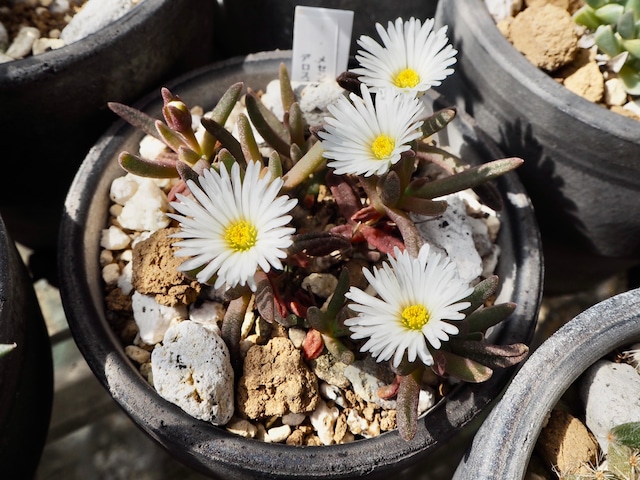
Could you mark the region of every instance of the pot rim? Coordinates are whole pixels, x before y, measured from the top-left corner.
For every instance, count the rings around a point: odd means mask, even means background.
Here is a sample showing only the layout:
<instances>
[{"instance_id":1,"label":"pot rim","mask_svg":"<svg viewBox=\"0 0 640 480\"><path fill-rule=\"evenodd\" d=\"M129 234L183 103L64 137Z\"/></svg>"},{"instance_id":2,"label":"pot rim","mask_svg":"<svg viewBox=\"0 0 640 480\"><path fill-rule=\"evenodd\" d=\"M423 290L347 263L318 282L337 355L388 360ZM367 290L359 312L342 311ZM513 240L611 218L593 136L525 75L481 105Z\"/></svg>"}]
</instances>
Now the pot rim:
<instances>
[{"instance_id":1,"label":"pot rim","mask_svg":"<svg viewBox=\"0 0 640 480\"><path fill-rule=\"evenodd\" d=\"M96 193L104 193L112 179L103 179L103 171L111 164L111 170L121 168L113 160L122 149L122 143L129 135L140 140L142 133L120 120L108 130L89 153L77 174L67 196L61 222L58 259L62 300L71 331L84 357L98 379L125 411L143 430L184 462L199 470L235 479L239 471L254 478L276 472L289 478L350 477L387 471L450 435L452 421L460 428L467 424L501 392L515 370L498 370L487 383L466 386L441 402L421 419L415 439L409 443L401 439L396 430L373 438L347 444L318 447L295 447L246 439L191 417L179 408L160 397L125 356L121 345L107 323L102 302L96 239L106 223L106 208L93 206ZM540 239L531 204L515 174L509 174L498 180L505 193L505 217L512 230L512 242L522 242L526 248L512 252L519 275L509 282L509 287L522 296L522 304L500 333L499 343L530 342L542 294L542 265ZM290 62L291 51L275 51L235 58L207 66L180 77L166 86L189 102L179 89L193 82L197 83L230 71L228 78L241 78L269 64L271 78L275 78L279 62ZM157 115L162 106L160 94L146 95L136 106ZM464 135L482 135L473 124ZM96 225L96 215L105 219L101 225ZM464 415L460 415L461 406L466 408ZM437 413L439 421L431 423Z\"/></svg>"},{"instance_id":2,"label":"pot rim","mask_svg":"<svg viewBox=\"0 0 640 480\"><path fill-rule=\"evenodd\" d=\"M454 480L468 480L480 478L490 480L523 478L536 442L547 416L568 387L595 362L616 348L640 339L640 288L613 296L589 308L569 321L544 342L532 354L512 380L504 395L479 429L467 454L456 471Z\"/></svg>"},{"instance_id":3,"label":"pot rim","mask_svg":"<svg viewBox=\"0 0 640 480\"><path fill-rule=\"evenodd\" d=\"M144 25L164 4L176 0L145 0L131 8L125 15L95 32L77 41L57 49L0 64L0 84L17 84L29 82L31 78L43 75L53 75L57 72L67 70L84 58L93 56L112 48L113 44L122 32L136 31L144 27Z\"/></svg>"}]
</instances>

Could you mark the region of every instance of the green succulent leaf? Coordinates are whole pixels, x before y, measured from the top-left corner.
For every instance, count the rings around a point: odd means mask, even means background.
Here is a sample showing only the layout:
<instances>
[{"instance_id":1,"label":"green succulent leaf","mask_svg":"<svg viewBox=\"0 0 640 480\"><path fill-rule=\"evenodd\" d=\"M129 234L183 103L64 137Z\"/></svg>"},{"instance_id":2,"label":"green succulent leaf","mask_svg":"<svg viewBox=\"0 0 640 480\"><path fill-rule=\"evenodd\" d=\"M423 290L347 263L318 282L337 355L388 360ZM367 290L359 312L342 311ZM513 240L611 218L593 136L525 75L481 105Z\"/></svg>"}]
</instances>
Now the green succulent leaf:
<instances>
[{"instance_id":1,"label":"green succulent leaf","mask_svg":"<svg viewBox=\"0 0 640 480\"><path fill-rule=\"evenodd\" d=\"M584 0L585 4L589 7L593 9L596 9L601 7L607 4L610 0Z\"/></svg>"},{"instance_id":2,"label":"green succulent leaf","mask_svg":"<svg viewBox=\"0 0 640 480\"><path fill-rule=\"evenodd\" d=\"M191 149L187 147L181 146L178 150L178 158L180 161L189 165L193 165L199 161L202 157Z\"/></svg>"},{"instance_id":3,"label":"green succulent leaf","mask_svg":"<svg viewBox=\"0 0 640 480\"><path fill-rule=\"evenodd\" d=\"M456 116L456 110L452 108L448 108L435 112L425 120L421 128L424 138L429 137L445 128Z\"/></svg>"},{"instance_id":4,"label":"green succulent leaf","mask_svg":"<svg viewBox=\"0 0 640 480\"><path fill-rule=\"evenodd\" d=\"M601 25L601 21L595 14L593 9L588 5L584 5L573 14L573 19L575 23L582 25L588 28L589 30L594 31Z\"/></svg>"},{"instance_id":5,"label":"green succulent leaf","mask_svg":"<svg viewBox=\"0 0 640 480\"><path fill-rule=\"evenodd\" d=\"M172 130L165 124L158 120L155 123L155 127L161 141L162 141L170 148L177 153L180 147L187 147L191 148L191 145L188 144L180 134Z\"/></svg>"},{"instance_id":6,"label":"green succulent leaf","mask_svg":"<svg viewBox=\"0 0 640 480\"><path fill-rule=\"evenodd\" d=\"M622 47L630 53L634 58L640 59L640 38L632 38L634 39L622 40Z\"/></svg>"},{"instance_id":7,"label":"green succulent leaf","mask_svg":"<svg viewBox=\"0 0 640 480\"><path fill-rule=\"evenodd\" d=\"M468 188L473 188L483 184L488 181L513 170L519 167L523 162L522 158L512 157L489 162L485 164L472 167L452 175L431 181L424 178L419 178L415 180L409 185L405 191L405 195L431 199L453 193L462 191Z\"/></svg>"},{"instance_id":8,"label":"green succulent leaf","mask_svg":"<svg viewBox=\"0 0 640 480\"><path fill-rule=\"evenodd\" d=\"M200 182L198 173L192 168L187 164L183 162L177 163L176 169L180 177L185 183L189 180L192 180L196 185L200 186Z\"/></svg>"},{"instance_id":9,"label":"green succulent leaf","mask_svg":"<svg viewBox=\"0 0 640 480\"><path fill-rule=\"evenodd\" d=\"M624 39L631 39L635 38L635 25L634 14L632 10L628 10L621 16L616 26L616 30L620 36Z\"/></svg>"},{"instance_id":10,"label":"green succulent leaf","mask_svg":"<svg viewBox=\"0 0 640 480\"><path fill-rule=\"evenodd\" d=\"M305 154L283 177L284 180L283 191L287 192L299 185L303 182L308 179L311 174L318 170L326 164L326 161L323 156L324 151L321 142L316 142L314 146L308 150Z\"/></svg>"},{"instance_id":11,"label":"green succulent leaf","mask_svg":"<svg viewBox=\"0 0 640 480\"><path fill-rule=\"evenodd\" d=\"M122 152L119 156L118 161L122 168L128 172L142 177L161 178L173 178L178 177L178 173L176 169L177 164L177 160L169 158L163 158L155 160L148 159L133 155L127 152Z\"/></svg>"},{"instance_id":12,"label":"green succulent leaf","mask_svg":"<svg viewBox=\"0 0 640 480\"><path fill-rule=\"evenodd\" d=\"M246 160L240 143L229 131L224 128L225 127L212 119L202 117L201 122L205 129L213 135L229 152L241 166L246 166Z\"/></svg>"},{"instance_id":13,"label":"green succulent leaf","mask_svg":"<svg viewBox=\"0 0 640 480\"><path fill-rule=\"evenodd\" d=\"M484 304L495 292L499 285L499 278L497 275L493 275L478 283L474 288L474 290L471 295L463 300L470 302L470 306L466 309L462 311L463 314L468 315Z\"/></svg>"},{"instance_id":14,"label":"green succulent leaf","mask_svg":"<svg viewBox=\"0 0 640 480\"><path fill-rule=\"evenodd\" d=\"M632 69L626 65L622 67L619 73L619 76L622 80L625 86L627 92L632 95L640 95L640 72Z\"/></svg>"},{"instance_id":15,"label":"green succulent leaf","mask_svg":"<svg viewBox=\"0 0 640 480\"><path fill-rule=\"evenodd\" d=\"M605 24L616 25L619 21L624 12L625 9L623 5L612 3L610 3L598 8L594 11L595 15Z\"/></svg>"},{"instance_id":16,"label":"green succulent leaf","mask_svg":"<svg viewBox=\"0 0 640 480\"><path fill-rule=\"evenodd\" d=\"M640 422L630 422L618 425L610 429L608 436L609 441L619 445L624 445L631 448L640 449Z\"/></svg>"},{"instance_id":17,"label":"green succulent leaf","mask_svg":"<svg viewBox=\"0 0 640 480\"><path fill-rule=\"evenodd\" d=\"M596 44L600 50L612 58L622 52L622 48L619 41L610 25L600 25L595 32L594 39Z\"/></svg>"},{"instance_id":18,"label":"green succulent leaf","mask_svg":"<svg viewBox=\"0 0 640 480\"><path fill-rule=\"evenodd\" d=\"M376 188L381 201L386 205L391 206L395 206L400 199L401 193L401 184L399 175L395 171L391 170L385 175L379 177Z\"/></svg>"},{"instance_id":19,"label":"green succulent leaf","mask_svg":"<svg viewBox=\"0 0 640 480\"><path fill-rule=\"evenodd\" d=\"M632 456L633 450L626 446L610 442L608 447L607 456L608 471L616 475L616 478L623 479L630 479L635 478L633 470L634 470L629 460Z\"/></svg>"},{"instance_id":20,"label":"green succulent leaf","mask_svg":"<svg viewBox=\"0 0 640 480\"><path fill-rule=\"evenodd\" d=\"M517 364L524 360L528 354L529 349L525 344L497 345L488 344L484 342L470 341L451 341L450 346L452 351L460 356L481 364L492 369L499 368L507 368Z\"/></svg>"},{"instance_id":21,"label":"green succulent leaf","mask_svg":"<svg viewBox=\"0 0 640 480\"><path fill-rule=\"evenodd\" d=\"M627 0L626 4L625 5L625 12L628 11L632 11L634 14L634 18L635 22L636 22L640 21L640 0Z\"/></svg>"},{"instance_id":22,"label":"green succulent leaf","mask_svg":"<svg viewBox=\"0 0 640 480\"><path fill-rule=\"evenodd\" d=\"M506 303L494 305L475 311L465 318L465 322L467 323L469 332L484 332L489 328L499 323L512 314L516 307L516 304L512 302L506 302Z\"/></svg>"},{"instance_id":23,"label":"green succulent leaf","mask_svg":"<svg viewBox=\"0 0 640 480\"><path fill-rule=\"evenodd\" d=\"M433 200L411 196L403 196L401 200L398 204L398 207L414 213L426 216L435 216L443 214L445 212L448 205L446 201L442 200Z\"/></svg>"},{"instance_id":24,"label":"green succulent leaf","mask_svg":"<svg viewBox=\"0 0 640 480\"><path fill-rule=\"evenodd\" d=\"M279 78L281 98L282 105L285 112L289 111L294 102L296 102L296 97L291 84L289 73L284 63L281 63L279 67Z\"/></svg>"},{"instance_id":25,"label":"green succulent leaf","mask_svg":"<svg viewBox=\"0 0 640 480\"><path fill-rule=\"evenodd\" d=\"M297 145L303 152L305 148L305 121L298 102L294 102L290 107L288 111L289 127L290 136L292 145Z\"/></svg>"},{"instance_id":26,"label":"green succulent leaf","mask_svg":"<svg viewBox=\"0 0 640 480\"><path fill-rule=\"evenodd\" d=\"M439 375L442 376L450 375L463 381L471 383L480 383L489 379L492 375L493 371L488 367L480 363L448 351L438 350L432 353L434 360L433 370Z\"/></svg>"},{"instance_id":27,"label":"green succulent leaf","mask_svg":"<svg viewBox=\"0 0 640 480\"><path fill-rule=\"evenodd\" d=\"M245 159L262 163L262 154L261 154L252 129L251 125L247 116L243 114L239 114L237 120L238 134L242 151Z\"/></svg>"},{"instance_id":28,"label":"green succulent leaf","mask_svg":"<svg viewBox=\"0 0 640 480\"><path fill-rule=\"evenodd\" d=\"M256 129L269 145L285 157L289 155L289 134L287 130L278 119L260 100L253 92L249 92L245 98L245 102L248 114L253 124Z\"/></svg>"},{"instance_id":29,"label":"green succulent leaf","mask_svg":"<svg viewBox=\"0 0 640 480\"><path fill-rule=\"evenodd\" d=\"M283 173L283 167L281 159L278 152L272 151L269 157L268 164L268 169L273 179L282 177Z\"/></svg>"}]
</instances>

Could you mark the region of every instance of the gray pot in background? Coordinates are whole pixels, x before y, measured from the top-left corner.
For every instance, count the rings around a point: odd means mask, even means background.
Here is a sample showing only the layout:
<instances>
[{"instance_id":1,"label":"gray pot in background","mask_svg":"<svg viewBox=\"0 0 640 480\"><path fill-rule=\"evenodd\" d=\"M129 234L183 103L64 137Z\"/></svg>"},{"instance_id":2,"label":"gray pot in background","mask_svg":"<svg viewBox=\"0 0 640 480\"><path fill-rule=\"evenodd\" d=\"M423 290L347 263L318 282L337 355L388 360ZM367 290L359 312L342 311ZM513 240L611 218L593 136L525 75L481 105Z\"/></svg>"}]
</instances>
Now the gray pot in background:
<instances>
[{"instance_id":1,"label":"gray pot in background","mask_svg":"<svg viewBox=\"0 0 640 480\"><path fill-rule=\"evenodd\" d=\"M600 302L574 318L547 339L529 358L516 375L502 398L491 412L474 438L471 448L456 471L454 480L518 480L523 479L539 434L550 412L565 392L577 378L599 359L618 347L640 340L640 289L635 289Z\"/></svg>"},{"instance_id":2,"label":"gray pot in background","mask_svg":"<svg viewBox=\"0 0 640 480\"><path fill-rule=\"evenodd\" d=\"M28 272L0 216L0 344L17 344L16 348L0 358L0 477L8 479L28 479L33 478L44 447L50 420L53 396L53 369L51 347L47 330Z\"/></svg>"},{"instance_id":3,"label":"gray pot in background","mask_svg":"<svg viewBox=\"0 0 640 480\"><path fill-rule=\"evenodd\" d=\"M119 120L98 142L85 159L70 189L61 226L58 262L60 270L60 292L71 331L82 354L98 379L125 411L147 434L184 463L215 478L230 480L266 478L296 479L323 478L327 479L384 478L390 474L417 479L448 479L457 463L449 463L455 449L465 450L459 438L478 427L476 420L486 413L492 402L506 387L516 369L496 370L490 381L480 384L461 384L420 420L415 439L405 443L395 430L371 439L322 447L295 447L246 439L194 418L159 396L134 367L108 322L104 305L104 292L99 261L101 231L107 224L110 185L113 179L124 174L116 160L121 150L136 151L143 133ZM539 234L530 203L515 173L499 178L498 185L505 203L499 240L502 254L497 273L502 278L498 301L515 301L519 306L500 329L494 341L500 344L529 343L533 335L542 293L542 264ZM199 104L206 109L211 108L230 85L239 81L256 90L276 78L280 62L290 65L291 52L270 52L217 63L171 82L169 88L189 105ZM491 141L483 142L469 116L461 114L447 128L440 141L464 152L466 158L474 163L501 157ZM137 106L156 118L160 117L162 103L159 93L145 97ZM439 467L446 472L442 477L431 476ZM432 91L429 98L438 99Z\"/></svg>"},{"instance_id":4,"label":"gray pot in background","mask_svg":"<svg viewBox=\"0 0 640 480\"><path fill-rule=\"evenodd\" d=\"M506 154L522 157L525 161L518 173L533 203L542 235L545 254L545 289L552 294L582 290L640 263L640 122L609 111L571 92L534 66L510 44L498 30L482 0L464 2L456 1L439 2L435 24L449 26L449 36L459 53L454 75L436 89L475 118L481 128L494 139Z\"/></svg>"},{"instance_id":5,"label":"gray pot in background","mask_svg":"<svg viewBox=\"0 0 640 480\"><path fill-rule=\"evenodd\" d=\"M357 48L356 39L365 34L379 41L375 26L376 21L386 27L388 21L392 21L399 17L406 19L413 16L422 20L434 17L438 0L403 0L394 2L385 0L223 0L220 5L220 10L216 16L216 47L224 57L228 57L278 49L289 51L292 47L294 11L296 5L348 10L354 11L351 56L355 55Z\"/></svg>"},{"instance_id":6,"label":"gray pot in background","mask_svg":"<svg viewBox=\"0 0 640 480\"><path fill-rule=\"evenodd\" d=\"M158 87L164 81L188 70L210 62L213 57L213 0L145 0L121 18L88 37L57 50L0 65L0 133L2 140L3 186L0 190L0 208L8 228L15 240L33 248L55 247L60 216L67 190L78 168L91 146L117 117L107 109L108 101L129 102Z\"/></svg>"}]
</instances>

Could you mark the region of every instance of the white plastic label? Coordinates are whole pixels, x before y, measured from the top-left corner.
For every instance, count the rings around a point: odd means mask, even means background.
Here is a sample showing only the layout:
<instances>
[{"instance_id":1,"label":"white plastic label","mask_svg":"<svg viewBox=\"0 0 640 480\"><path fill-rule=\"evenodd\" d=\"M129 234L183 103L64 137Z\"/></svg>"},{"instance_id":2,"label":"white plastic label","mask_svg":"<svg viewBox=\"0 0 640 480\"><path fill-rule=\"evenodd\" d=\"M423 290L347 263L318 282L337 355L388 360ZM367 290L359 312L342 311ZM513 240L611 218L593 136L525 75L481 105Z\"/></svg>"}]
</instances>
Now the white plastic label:
<instances>
[{"instance_id":1,"label":"white plastic label","mask_svg":"<svg viewBox=\"0 0 640 480\"><path fill-rule=\"evenodd\" d=\"M318 82L333 80L341 73L347 69L351 39L354 11L300 6L296 6L294 21L291 81Z\"/></svg>"}]
</instances>

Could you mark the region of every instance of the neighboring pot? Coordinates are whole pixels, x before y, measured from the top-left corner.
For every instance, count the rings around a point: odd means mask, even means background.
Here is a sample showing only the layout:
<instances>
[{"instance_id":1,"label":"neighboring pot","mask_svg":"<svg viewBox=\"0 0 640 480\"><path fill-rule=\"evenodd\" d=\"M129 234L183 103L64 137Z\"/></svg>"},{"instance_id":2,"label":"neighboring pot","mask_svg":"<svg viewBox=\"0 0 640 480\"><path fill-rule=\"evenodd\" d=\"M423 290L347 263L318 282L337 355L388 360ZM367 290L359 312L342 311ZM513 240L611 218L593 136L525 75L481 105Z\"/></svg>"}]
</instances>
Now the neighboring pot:
<instances>
[{"instance_id":1,"label":"neighboring pot","mask_svg":"<svg viewBox=\"0 0 640 480\"><path fill-rule=\"evenodd\" d=\"M390 2L386 0L269 0L222 0L216 18L216 46L224 57L228 57L278 49L287 50L292 49L294 12L297 5L354 11L354 15L351 48L352 57L360 47L355 42L363 33L379 41L375 26L376 21L386 26L388 21L392 21L399 17L406 19L413 16L422 20L434 17L438 0L403 0L399 2Z\"/></svg>"},{"instance_id":2,"label":"neighboring pot","mask_svg":"<svg viewBox=\"0 0 640 480\"><path fill-rule=\"evenodd\" d=\"M5 184L0 191L0 210L15 241L36 248L54 246L65 195L76 171L92 145L116 118L105 106L108 101L130 102L160 85L162 81L211 61L213 46L213 2L209 0L145 0L121 18L90 36L61 48L23 59L0 64L0 130L2 134Z\"/></svg>"},{"instance_id":3,"label":"neighboring pot","mask_svg":"<svg viewBox=\"0 0 640 480\"><path fill-rule=\"evenodd\" d=\"M455 473L454 480L516 480L524 478L529 461L539 435L550 412L564 393L578 377L599 359L620 346L637 342L640 338L640 288L615 296L599 303L577 316L562 327L544 342L530 357L516 375L500 401L491 412L474 438L472 446Z\"/></svg>"},{"instance_id":4,"label":"neighboring pot","mask_svg":"<svg viewBox=\"0 0 640 480\"><path fill-rule=\"evenodd\" d=\"M45 323L27 270L0 216L0 344L17 344L16 348L0 358L0 477L8 479L26 479L33 478L43 450L49 426L53 396L53 369L51 348Z\"/></svg>"},{"instance_id":5,"label":"neighboring pot","mask_svg":"<svg viewBox=\"0 0 640 480\"><path fill-rule=\"evenodd\" d=\"M404 442L395 430L371 439L346 444L321 447L295 447L246 439L204 422L196 420L158 395L128 359L119 340L110 328L105 316L104 293L99 260L101 230L107 225L110 186L113 179L124 174L116 159L122 150L136 151L143 134L120 120L105 134L87 156L74 181L67 198L60 232L59 269L62 300L72 333L80 350L95 374L112 396L141 428L182 461L196 469L224 479L286 478L353 478L367 475L380 476L418 465L423 472L427 468L419 463L439 445L445 445L482 413L504 388L514 373L514 369L497 370L487 383L461 385L421 419L414 441ZM502 282L498 302L515 301L519 306L496 334L495 342L500 344L529 343L534 331L542 290L542 265L539 236L531 205L515 173L500 178L498 183L505 203L500 236L501 258L498 271ZM210 109L230 84L240 81L257 90L276 78L280 62L290 64L291 52L272 52L243 58L235 58L194 72L173 82L168 87L189 105L199 104ZM453 146L465 142L464 153L467 160L477 162L501 157L490 145L479 144L473 125L466 115L460 115L446 130ZM147 97L136 106L159 119L162 104L160 94ZM439 138L446 145L447 137Z\"/></svg>"},{"instance_id":6,"label":"neighboring pot","mask_svg":"<svg viewBox=\"0 0 640 480\"><path fill-rule=\"evenodd\" d=\"M464 2L440 2L436 13L436 25L449 25L449 36L458 52L455 74L437 90L474 117L482 129L492 137L506 154L522 157L526 163L517 171L535 208L545 248L546 272L545 288L552 293L570 292L587 288L640 262L640 123L597 105L573 93L533 65L509 43L499 31L482 0Z\"/></svg>"}]
</instances>

